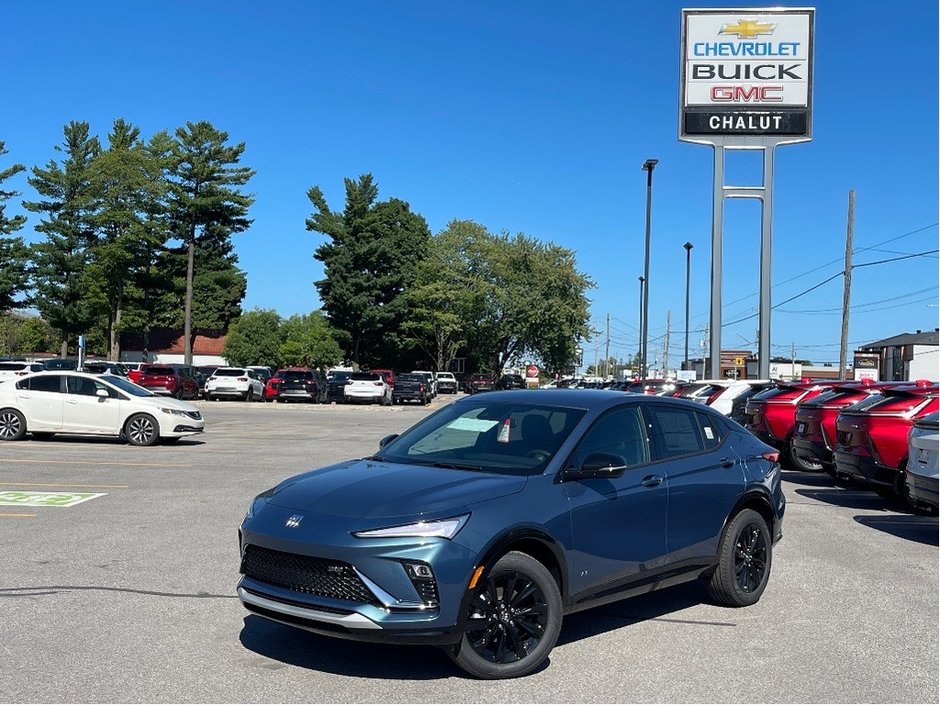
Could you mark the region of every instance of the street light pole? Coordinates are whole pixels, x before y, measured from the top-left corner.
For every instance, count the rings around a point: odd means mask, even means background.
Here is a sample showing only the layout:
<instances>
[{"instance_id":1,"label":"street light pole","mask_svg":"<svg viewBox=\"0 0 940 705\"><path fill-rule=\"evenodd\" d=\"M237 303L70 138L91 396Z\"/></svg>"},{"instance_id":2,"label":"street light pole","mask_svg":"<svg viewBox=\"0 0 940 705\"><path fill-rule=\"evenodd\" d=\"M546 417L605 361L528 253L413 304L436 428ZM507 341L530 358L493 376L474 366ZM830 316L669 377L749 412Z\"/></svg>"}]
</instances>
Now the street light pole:
<instances>
[{"instance_id":1,"label":"street light pole","mask_svg":"<svg viewBox=\"0 0 940 705\"><path fill-rule=\"evenodd\" d=\"M642 376L642 348L643 342L642 338L643 324L643 305L644 285L645 279L643 276L639 276L639 285L640 289L639 296L639 308L638 329L639 333L638 352L637 356L640 367L640 376Z\"/></svg>"},{"instance_id":2,"label":"street light pole","mask_svg":"<svg viewBox=\"0 0 940 705\"><path fill-rule=\"evenodd\" d=\"M691 242L686 242L683 246L687 253L686 282L685 311L685 338L684 361L683 367L688 368L689 352L689 321L690 309L689 305L690 283L690 257L693 246Z\"/></svg>"},{"instance_id":3,"label":"street light pole","mask_svg":"<svg viewBox=\"0 0 940 705\"><path fill-rule=\"evenodd\" d=\"M642 379L645 383L647 376L648 336L648 323L649 281L650 246L651 224L651 204L653 171L659 160L655 159L647 159L641 168L647 172L646 226L645 231L645 258L644 271L645 285L643 299L643 325L641 334L642 344L642 357L641 361Z\"/></svg>"}]
</instances>

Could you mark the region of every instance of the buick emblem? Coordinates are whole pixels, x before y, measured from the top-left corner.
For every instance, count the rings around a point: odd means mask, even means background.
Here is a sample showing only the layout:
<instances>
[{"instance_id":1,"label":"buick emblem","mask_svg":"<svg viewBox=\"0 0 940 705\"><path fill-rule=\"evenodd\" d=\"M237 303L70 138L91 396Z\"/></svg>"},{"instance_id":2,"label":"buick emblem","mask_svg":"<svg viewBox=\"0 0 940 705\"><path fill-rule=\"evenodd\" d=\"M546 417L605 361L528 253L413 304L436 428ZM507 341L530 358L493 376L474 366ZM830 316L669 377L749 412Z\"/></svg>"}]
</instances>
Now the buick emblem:
<instances>
[{"instance_id":1,"label":"buick emblem","mask_svg":"<svg viewBox=\"0 0 940 705\"><path fill-rule=\"evenodd\" d=\"M290 528L294 528L298 526L301 522L303 518L303 515L295 514L289 517L286 522L286 527Z\"/></svg>"}]
</instances>

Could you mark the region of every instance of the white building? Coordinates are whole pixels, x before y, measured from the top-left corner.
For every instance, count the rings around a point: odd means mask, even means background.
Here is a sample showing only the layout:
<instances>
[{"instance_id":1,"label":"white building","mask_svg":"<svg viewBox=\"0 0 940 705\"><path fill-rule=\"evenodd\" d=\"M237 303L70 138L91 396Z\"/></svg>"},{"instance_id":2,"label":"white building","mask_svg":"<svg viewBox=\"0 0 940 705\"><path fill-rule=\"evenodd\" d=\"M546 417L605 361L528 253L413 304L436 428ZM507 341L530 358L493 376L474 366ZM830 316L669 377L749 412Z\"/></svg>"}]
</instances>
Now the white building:
<instances>
[{"instance_id":1,"label":"white building","mask_svg":"<svg viewBox=\"0 0 940 705\"><path fill-rule=\"evenodd\" d=\"M879 378L883 381L902 381L923 379L937 381L940 376L940 350L938 346L939 333L936 328L932 331L926 332L918 330L914 333L904 333L872 343L861 348L860 352L875 352L880 355Z\"/></svg>"}]
</instances>

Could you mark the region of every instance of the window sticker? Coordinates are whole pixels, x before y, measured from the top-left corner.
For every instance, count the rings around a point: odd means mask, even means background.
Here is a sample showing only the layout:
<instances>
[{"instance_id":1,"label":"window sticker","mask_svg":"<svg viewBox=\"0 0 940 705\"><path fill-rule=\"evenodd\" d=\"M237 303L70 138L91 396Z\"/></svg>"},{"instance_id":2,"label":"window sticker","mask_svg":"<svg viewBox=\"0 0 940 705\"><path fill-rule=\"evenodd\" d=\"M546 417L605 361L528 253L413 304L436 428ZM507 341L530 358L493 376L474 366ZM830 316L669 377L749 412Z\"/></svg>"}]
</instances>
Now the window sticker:
<instances>
[{"instance_id":1,"label":"window sticker","mask_svg":"<svg viewBox=\"0 0 940 705\"><path fill-rule=\"evenodd\" d=\"M497 438L497 442L502 443L509 443L510 439L511 419L506 418L503 423L499 431Z\"/></svg>"},{"instance_id":2,"label":"window sticker","mask_svg":"<svg viewBox=\"0 0 940 705\"><path fill-rule=\"evenodd\" d=\"M488 431L496 425L498 421L492 420L460 417L447 424L446 428L457 430L470 431L481 433Z\"/></svg>"},{"instance_id":3,"label":"window sticker","mask_svg":"<svg viewBox=\"0 0 940 705\"><path fill-rule=\"evenodd\" d=\"M706 438L710 440L714 439L714 433L711 427L707 426L704 427L704 432L706 436Z\"/></svg>"}]
</instances>

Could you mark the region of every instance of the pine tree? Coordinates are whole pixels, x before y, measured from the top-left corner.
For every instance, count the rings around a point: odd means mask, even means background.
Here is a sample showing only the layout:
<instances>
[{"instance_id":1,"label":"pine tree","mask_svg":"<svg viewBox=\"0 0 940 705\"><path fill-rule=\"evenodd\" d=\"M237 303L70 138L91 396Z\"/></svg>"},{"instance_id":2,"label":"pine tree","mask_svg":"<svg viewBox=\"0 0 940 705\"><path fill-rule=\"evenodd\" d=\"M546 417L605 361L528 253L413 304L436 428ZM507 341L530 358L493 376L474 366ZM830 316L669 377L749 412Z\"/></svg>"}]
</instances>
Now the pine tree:
<instances>
[{"instance_id":1,"label":"pine tree","mask_svg":"<svg viewBox=\"0 0 940 705\"><path fill-rule=\"evenodd\" d=\"M4 214L5 202L20 194L15 191L0 189L0 313L16 308L20 308L28 304L28 298L17 298L28 291L29 283L28 265L29 251L21 237L11 237L12 233L20 230L27 219L21 215L9 217ZM10 177L25 170L25 166L21 164L14 164L0 172L0 184ZM5 156L8 152L3 141L0 141L0 156Z\"/></svg>"},{"instance_id":2,"label":"pine tree","mask_svg":"<svg viewBox=\"0 0 940 705\"><path fill-rule=\"evenodd\" d=\"M97 137L90 135L88 122L71 121L64 128L65 142L54 149L64 155L61 164L51 159L45 168L34 166L28 183L37 191L41 200L22 203L28 211L46 214L34 230L45 235L46 240L32 245L33 277L35 292L34 304L44 318L60 335L62 356L66 355L69 341L89 328L94 320L94 308L89 292L87 270L91 247L94 243L93 215L94 203L90 166L101 150Z\"/></svg>"},{"instance_id":3,"label":"pine tree","mask_svg":"<svg viewBox=\"0 0 940 705\"><path fill-rule=\"evenodd\" d=\"M232 234L246 230L252 222L246 216L254 197L240 192L239 187L244 186L255 173L249 167L237 166L245 149L245 144L228 145L228 133L218 130L208 122L200 121L177 129L172 155L169 204L171 225L174 237L183 241L186 250L187 264L185 279L184 314L185 364L192 364L193 318L196 248L205 242L214 243L227 242Z\"/></svg>"}]
</instances>

